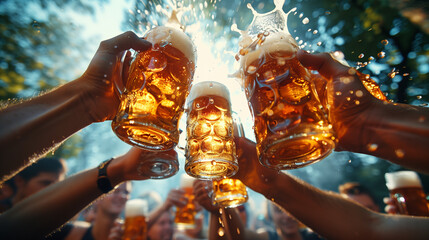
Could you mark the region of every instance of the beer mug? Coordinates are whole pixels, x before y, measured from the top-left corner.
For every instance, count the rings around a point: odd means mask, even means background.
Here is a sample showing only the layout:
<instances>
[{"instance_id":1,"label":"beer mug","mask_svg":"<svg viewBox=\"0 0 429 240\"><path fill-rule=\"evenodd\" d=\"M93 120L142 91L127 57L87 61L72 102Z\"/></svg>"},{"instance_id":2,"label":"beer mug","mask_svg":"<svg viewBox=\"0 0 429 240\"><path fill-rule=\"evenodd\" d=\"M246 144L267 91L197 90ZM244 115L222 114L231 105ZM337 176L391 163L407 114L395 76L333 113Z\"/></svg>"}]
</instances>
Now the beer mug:
<instances>
[{"instance_id":1,"label":"beer mug","mask_svg":"<svg viewBox=\"0 0 429 240\"><path fill-rule=\"evenodd\" d=\"M420 180L416 172L412 171L397 171L399 172L385 173L386 185L390 193L391 198L395 200L397 208L401 214L419 216L429 216L429 205Z\"/></svg>"},{"instance_id":2,"label":"beer mug","mask_svg":"<svg viewBox=\"0 0 429 240\"><path fill-rule=\"evenodd\" d=\"M125 206L125 216L124 231L123 235L122 240L147 240L147 223L146 223L147 203L145 200L139 199L132 199L128 200Z\"/></svg>"},{"instance_id":3,"label":"beer mug","mask_svg":"<svg viewBox=\"0 0 429 240\"><path fill-rule=\"evenodd\" d=\"M254 128L259 159L264 166L280 170L299 168L318 161L329 155L335 147L336 141L335 134L328 120L327 114L319 100L311 80L311 74L309 70L302 66L295 56L299 47L294 39L287 31L286 21L283 12L279 13L280 9L270 13L256 16L249 28L249 35L244 36L242 43L246 40L250 44L240 50L240 68L241 84L244 89L254 121Z\"/></svg>"},{"instance_id":4,"label":"beer mug","mask_svg":"<svg viewBox=\"0 0 429 240\"><path fill-rule=\"evenodd\" d=\"M213 194L212 196L213 204L222 207L235 207L244 204L248 199L248 195L246 186L238 179L225 178L218 180L213 180Z\"/></svg>"},{"instance_id":5,"label":"beer mug","mask_svg":"<svg viewBox=\"0 0 429 240\"><path fill-rule=\"evenodd\" d=\"M178 29L170 27L159 26L152 29L146 33L144 38L153 44L150 50L142 52L134 52L129 63L127 57L123 57L120 76L124 83L123 87L121 81L116 81L117 89L120 95L120 104L118 112L112 122L112 129L121 140L144 149L155 151L164 151L174 148L177 144L179 137L178 122L184 110L184 105L190 89L195 69L195 51L192 41L185 33Z\"/></svg>"},{"instance_id":6,"label":"beer mug","mask_svg":"<svg viewBox=\"0 0 429 240\"><path fill-rule=\"evenodd\" d=\"M180 187L185 193L185 197L186 197L188 201L185 207L176 207L176 213L174 221L176 225L177 228L183 230L183 229L187 229L194 228L195 226L195 221L196 209L194 201L195 197L193 193L193 182L196 179L186 174L182 174L181 176L180 183Z\"/></svg>"},{"instance_id":7,"label":"beer mug","mask_svg":"<svg viewBox=\"0 0 429 240\"><path fill-rule=\"evenodd\" d=\"M142 176L146 176L152 179L161 179L168 178L174 175L178 172L179 168L178 155L175 150L171 149L171 150L160 152L146 152L144 161L141 161L138 168L138 173Z\"/></svg>"},{"instance_id":8,"label":"beer mug","mask_svg":"<svg viewBox=\"0 0 429 240\"><path fill-rule=\"evenodd\" d=\"M222 84L217 82L208 81L198 83L193 86L189 95L186 112L187 114L187 144L185 150L185 169L188 174L194 177L202 179L209 179L225 177L229 177L235 174L238 170L238 163L235 154L235 144L233 140L233 123L231 115L231 108L229 92L227 88Z\"/></svg>"}]
</instances>

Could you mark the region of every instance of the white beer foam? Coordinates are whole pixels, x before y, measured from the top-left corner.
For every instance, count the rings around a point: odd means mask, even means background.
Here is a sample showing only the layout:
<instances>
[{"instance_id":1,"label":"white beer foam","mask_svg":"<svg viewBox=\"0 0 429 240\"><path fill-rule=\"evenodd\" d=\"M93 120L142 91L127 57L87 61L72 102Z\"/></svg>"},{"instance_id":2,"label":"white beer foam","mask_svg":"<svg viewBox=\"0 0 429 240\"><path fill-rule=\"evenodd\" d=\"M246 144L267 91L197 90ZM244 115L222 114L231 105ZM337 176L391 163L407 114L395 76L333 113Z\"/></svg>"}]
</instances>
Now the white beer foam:
<instances>
[{"instance_id":1,"label":"white beer foam","mask_svg":"<svg viewBox=\"0 0 429 240\"><path fill-rule=\"evenodd\" d=\"M416 172L410 171L397 171L399 172L386 173L385 176L386 181L386 185L389 190L406 187L421 187L422 185L420 179L417 174Z\"/></svg>"},{"instance_id":2,"label":"white beer foam","mask_svg":"<svg viewBox=\"0 0 429 240\"><path fill-rule=\"evenodd\" d=\"M180 188L192 188L193 186L193 184L195 180L195 178L190 176L187 174L183 174L181 175L180 184Z\"/></svg>"},{"instance_id":3,"label":"white beer foam","mask_svg":"<svg viewBox=\"0 0 429 240\"><path fill-rule=\"evenodd\" d=\"M195 62L195 48L192 41L184 32L179 29L172 27L163 26L159 26L152 29L147 33L145 37L147 41L152 42L150 43L155 44L163 42L167 42L182 52L189 61Z\"/></svg>"},{"instance_id":4,"label":"white beer foam","mask_svg":"<svg viewBox=\"0 0 429 240\"><path fill-rule=\"evenodd\" d=\"M141 216L145 216L147 215L148 207L147 201L146 201L142 199L131 199L126 202L125 211L125 217L132 217Z\"/></svg>"},{"instance_id":5,"label":"white beer foam","mask_svg":"<svg viewBox=\"0 0 429 240\"><path fill-rule=\"evenodd\" d=\"M254 50L250 51L245 55L241 57L240 65L243 71L246 71L248 67L251 63L264 56L264 54L274 52L280 51L284 53L290 53L290 58L294 57L298 49L298 46L294 38L287 32L270 32L268 36L266 36L265 41L259 46Z\"/></svg>"},{"instance_id":6,"label":"white beer foam","mask_svg":"<svg viewBox=\"0 0 429 240\"><path fill-rule=\"evenodd\" d=\"M220 83L212 81L206 81L204 82L200 82L193 85L189 94L188 99L188 104L192 103L195 99L201 96L212 95L219 96L225 98L229 103L230 101L230 96L228 88L224 85Z\"/></svg>"}]
</instances>

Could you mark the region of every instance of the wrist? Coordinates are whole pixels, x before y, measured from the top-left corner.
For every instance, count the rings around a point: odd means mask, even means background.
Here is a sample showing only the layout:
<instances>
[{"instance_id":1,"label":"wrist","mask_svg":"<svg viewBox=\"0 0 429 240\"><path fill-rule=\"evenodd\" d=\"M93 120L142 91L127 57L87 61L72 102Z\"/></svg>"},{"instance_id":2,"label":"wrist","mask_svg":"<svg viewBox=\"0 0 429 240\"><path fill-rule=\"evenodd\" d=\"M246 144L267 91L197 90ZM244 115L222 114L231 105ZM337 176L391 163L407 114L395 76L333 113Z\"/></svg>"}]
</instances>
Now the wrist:
<instances>
[{"instance_id":1,"label":"wrist","mask_svg":"<svg viewBox=\"0 0 429 240\"><path fill-rule=\"evenodd\" d=\"M123 178L122 169L119 163L120 162L118 158L112 158L112 159L107 169L107 176L112 186L114 187L126 180Z\"/></svg>"}]
</instances>

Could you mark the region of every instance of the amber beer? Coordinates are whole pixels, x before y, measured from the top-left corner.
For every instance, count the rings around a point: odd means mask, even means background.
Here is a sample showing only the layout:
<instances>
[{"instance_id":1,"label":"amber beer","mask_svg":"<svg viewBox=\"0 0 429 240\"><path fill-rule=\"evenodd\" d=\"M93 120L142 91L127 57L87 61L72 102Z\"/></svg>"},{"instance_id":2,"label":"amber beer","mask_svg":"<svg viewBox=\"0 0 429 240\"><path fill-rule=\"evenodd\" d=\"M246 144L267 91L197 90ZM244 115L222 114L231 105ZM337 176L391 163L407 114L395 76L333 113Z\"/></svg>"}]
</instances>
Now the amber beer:
<instances>
[{"instance_id":1,"label":"amber beer","mask_svg":"<svg viewBox=\"0 0 429 240\"><path fill-rule=\"evenodd\" d=\"M138 173L142 176L148 177L152 179L161 179L168 178L176 174L179 169L179 165L177 152L173 149L161 152L148 152L144 153L146 158L140 162L138 169Z\"/></svg>"},{"instance_id":2,"label":"amber beer","mask_svg":"<svg viewBox=\"0 0 429 240\"><path fill-rule=\"evenodd\" d=\"M390 192L390 196L395 200L398 210L402 214L418 216L429 216L429 205L420 180L416 172L410 171L399 171L397 172L389 173L385 173L386 185Z\"/></svg>"},{"instance_id":3,"label":"amber beer","mask_svg":"<svg viewBox=\"0 0 429 240\"><path fill-rule=\"evenodd\" d=\"M284 31L265 30L266 25L257 27L252 25L252 29L256 29L254 41L248 47L241 49L240 69L242 82L254 121L254 128L257 145L257 151L261 163L268 167L276 169L295 169L313 163L327 156L335 148L335 134L328 121L327 116L312 86L310 72L300 64L296 57L298 45L289 33Z\"/></svg>"},{"instance_id":4,"label":"amber beer","mask_svg":"<svg viewBox=\"0 0 429 240\"><path fill-rule=\"evenodd\" d=\"M208 81L195 84L192 88L188 99L187 110L187 145L185 149L186 162L185 163L185 169L188 174L197 178L206 179L229 177L235 174L238 169L238 163L235 154L235 144L233 140L233 123L231 115L231 109L229 91L222 83Z\"/></svg>"},{"instance_id":5,"label":"amber beer","mask_svg":"<svg viewBox=\"0 0 429 240\"><path fill-rule=\"evenodd\" d=\"M147 202L141 199L133 199L127 201L125 208L125 216L124 231L123 235L122 240L147 240L147 225L145 216L147 211Z\"/></svg>"},{"instance_id":6,"label":"amber beer","mask_svg":"<svg viewBox=\"0 0 429 240\"><path fill-rule=\"evenodd\" d=\"M153 28L143 37L152 44L152 49L138 53L133 56L129 69L125 69L121 75L125 82L124 90L119 88L121 101L118 112L112 123L112 128L119 138L128 143L145 149L162 151L174 148L177 144L179 137L178 122L184 110L184 105L192 82L195 69L195 50L193 44L188 36L180 30L175 28L162 26ZM127 66L126 62L122 65Z\"/></svg>"},{"instance_id":7,"label":"amber beer","mask_svg":"<svg viewBox=\"0 0 429 240\"><path fill-rule=\"evenodd\" d=\"M184 207L180 208L181 207L176 207L176 213L174 221L178 229L185 229L194 228L195 226L195 220L196 210L194 202L195 197L193 193L193 182L196 179L186 174L182 174L180 181L180 188L185 191L185 196L188 200L187 203Z\"/></svg>"},{"instance_id":8,"label":"amber beer","mask_svg":"<svg viewBox=\"0 0 429 240\"><path fill-rule=\"evenodd\" d=\"M244 204L248 199L247 189L245 185L238 179L225 178L220 180L213 180L213 194L212 199L214 204L223 207L235 207Z\"/></svg>"}]
</instances>

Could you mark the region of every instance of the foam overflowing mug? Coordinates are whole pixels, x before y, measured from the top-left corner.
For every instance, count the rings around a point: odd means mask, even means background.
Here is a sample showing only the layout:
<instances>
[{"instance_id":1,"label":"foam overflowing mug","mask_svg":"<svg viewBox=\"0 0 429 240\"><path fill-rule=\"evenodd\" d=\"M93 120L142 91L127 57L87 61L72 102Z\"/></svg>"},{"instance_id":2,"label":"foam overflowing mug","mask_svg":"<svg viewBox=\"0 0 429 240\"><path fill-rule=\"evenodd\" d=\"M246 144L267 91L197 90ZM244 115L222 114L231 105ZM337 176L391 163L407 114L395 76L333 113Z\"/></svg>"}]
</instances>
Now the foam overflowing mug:
<instances>
[{"instance_id":1,"label":"foam overflowing mug","mask_svg":"<svg viewBox=\"0 0 429 240\"><path fill-rule=\"evenodd\" d=\"M386 173L385 175L386 185L390 193L391 198L395 200L397 208L401 214L419 216L429 216L429 205L425 194L419 177L416 172L412 171L397 171L399 172Z\"/></svg>"},{"instance_id":2,"label":"foam overflowing mug","mask_svg":"<svg viewBox=\"0 0 429 240\"><path fill-rule=\"evenodd\" d=\"M336 145L336 139L334 131L328 120L327 113L319 100L311 80L312 76L309 70L302 66L296 57L298 45L287 29L287 14L283 13L281 1L275 1L277 9L265 14L258 14L253 9L255 16L247 31L242 31L241 48L237 58L240 64L239 75L241 84L245 91L254 122L254 129L260 163L267 167L281 170L298 168L318 161L329 155Z\"/></svg>"},{"instance_id":3,"label":"foam overflowing mug","mask_svg":"<svg viewBox=\"0 0 429 240\"><path fill-rule=\"evenodd\" d=\"M120 76L122 82L118 80L116 84L121 100L118 112L112 122L112 129L121 140L144 149L155 151L163 151L172 149L177 145L179 138L178 122L184 111L184 105L191 86L195 69L195 48L190 38L182 30L172 27L160 26L149 30L143 38L152 43L151 49L143 52L133 52L131 58L123 57Z\"/></svg>"}]
</instances>

